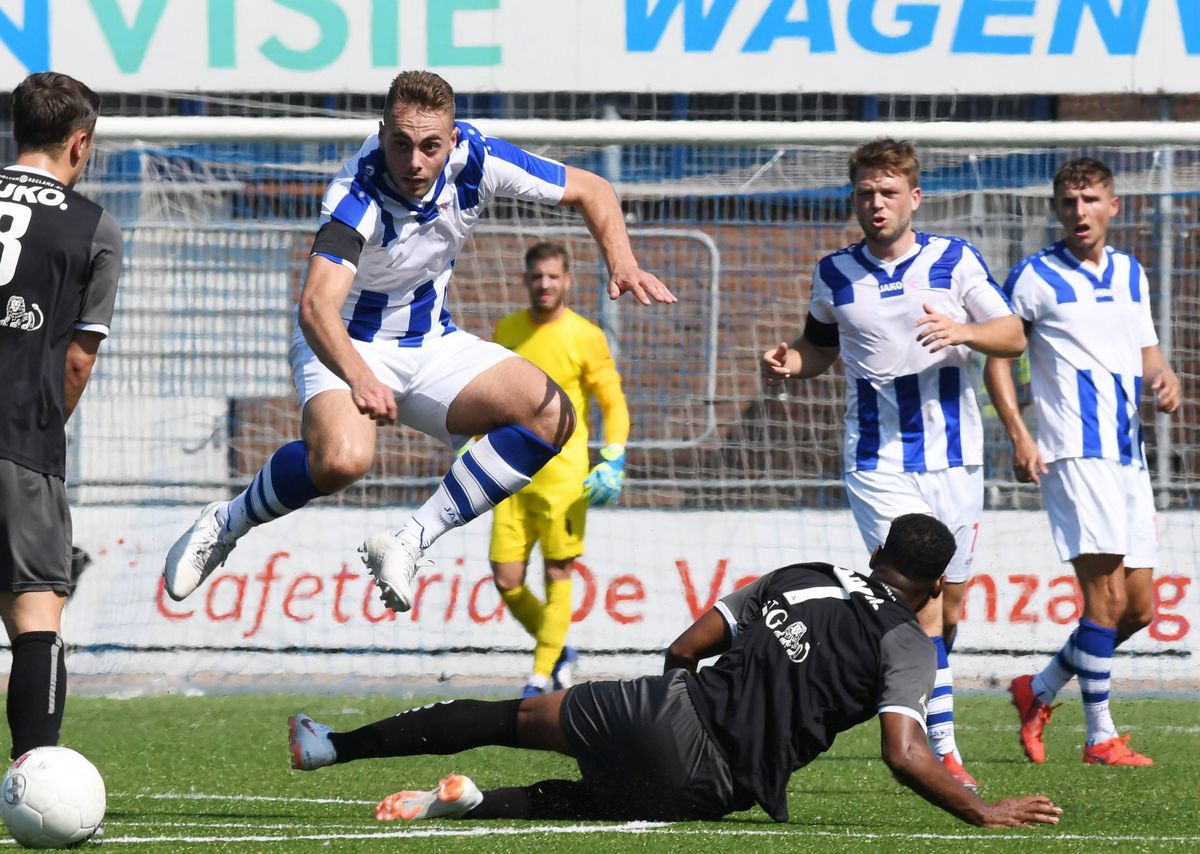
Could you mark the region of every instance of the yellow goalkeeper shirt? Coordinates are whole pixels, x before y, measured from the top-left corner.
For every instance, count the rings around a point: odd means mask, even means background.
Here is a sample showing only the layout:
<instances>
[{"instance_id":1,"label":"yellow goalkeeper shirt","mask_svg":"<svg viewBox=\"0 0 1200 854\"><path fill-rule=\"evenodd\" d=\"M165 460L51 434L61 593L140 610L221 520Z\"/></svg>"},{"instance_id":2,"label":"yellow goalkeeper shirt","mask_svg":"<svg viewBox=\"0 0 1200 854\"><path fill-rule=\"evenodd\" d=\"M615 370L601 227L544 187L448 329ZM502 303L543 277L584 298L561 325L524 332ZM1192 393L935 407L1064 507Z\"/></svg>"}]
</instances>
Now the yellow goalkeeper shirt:
<instances>
[{"instance_id":1,"label":"yellow goalkeeper shirt","mask_svg":"<svg viewBox=\"0 0 1200 854\"><path fill-rule=\"evenodd\" d=\"M568 395L577 413L577 427L561 452L537 473L528 488L541 492L562 489L564 493L580 489L589 469L587 414L589 397L595 397L602 414L606 444L626 444L630 428L630 418L619 375L603 332L599 327L568 308L557 319L543 324L534 323L527 308L507 316L498 321L494 334L495 341L522 356L545 371Z\"/></svg>"}]
</instances>

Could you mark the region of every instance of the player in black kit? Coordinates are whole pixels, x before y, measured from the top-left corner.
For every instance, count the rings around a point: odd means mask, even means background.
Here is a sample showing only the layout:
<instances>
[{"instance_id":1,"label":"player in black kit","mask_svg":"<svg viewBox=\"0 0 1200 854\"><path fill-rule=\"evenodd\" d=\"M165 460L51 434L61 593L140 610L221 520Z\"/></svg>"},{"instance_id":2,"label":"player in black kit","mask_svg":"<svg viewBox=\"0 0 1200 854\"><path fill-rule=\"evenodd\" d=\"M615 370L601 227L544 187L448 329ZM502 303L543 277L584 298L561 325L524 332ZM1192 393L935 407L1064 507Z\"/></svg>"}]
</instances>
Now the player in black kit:
<instances>
[{"instance_id":1,"label":"player in black kit","mask_svg":"<svg viewBox=\"0 0 1200 854\"><path fill-rule=\"evenodd\" d=\"M1060 811L1047 797L1036 795L988 803L956 782L928 748L925 731L925 704L934 687L935 651L913 614L942 590L942 574L956 547L945 525L928 515L908 514L893 521L886 543L872 554L870 577L822 563L799 564L775 570L720 600L669 647L664 675L617 682L596 682L529 699L495 702L459 700L414 709L347 733L338 733L300 713L289 721L293 767L306 770L360 758L455 753L485 744L557 751L577 759L583 780L555 780L482 792L467 777L453 773L431 792L402 791L382 801L376 818L669 820L712 819L759 804L776 821L787 821L786 787L791 774L829 748L836 735L878 714L881 722L883 759L899 780L929 801L971 824L990 827L1057 823ZM699 660L720 654L714 665L696 671Z\"/></svg>"},{"instance_id":2,"label":"player in black kit","mask_svg":"<svg viewBox=\"0 0 1200 854\"><path fill-rule=\"evenodd\" d=\"M104 210L73 190L93 149L93 135L101 101L87 86L63 74L44 72L28 76L11 94L16 163L0 170L0 359L5 375L0 387L0 614L13 649L6 704L14 758L35 747L58 743L67 689L61 630L62 609L73 587L71 523L65 488L66 422L80 399L111 321L122 254L120 227Z\"/></svg>"}]
</instances>

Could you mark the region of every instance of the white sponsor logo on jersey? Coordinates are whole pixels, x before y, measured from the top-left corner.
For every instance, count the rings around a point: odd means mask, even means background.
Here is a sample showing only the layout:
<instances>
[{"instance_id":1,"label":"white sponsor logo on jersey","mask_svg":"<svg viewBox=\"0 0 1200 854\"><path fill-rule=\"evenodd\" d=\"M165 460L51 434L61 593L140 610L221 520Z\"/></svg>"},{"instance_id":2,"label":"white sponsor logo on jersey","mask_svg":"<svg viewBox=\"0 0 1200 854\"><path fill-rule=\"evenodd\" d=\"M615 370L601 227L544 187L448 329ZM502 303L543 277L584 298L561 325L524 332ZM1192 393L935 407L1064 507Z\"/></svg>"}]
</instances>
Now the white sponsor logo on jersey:
<instances>
[{"instance_id":1,"label":"white sponsor logo on jersey","mask_svg":"<svg viewBox=\"0 0 1200 854\"><path fill-rule=\"evenodd\" d=\"M775 630L774 633L790 659L795 663L802 663L807 657L811 649L811 645L802 641L808 629L803 622L796 621L782 630Z\"/></svg>"},{"instance_id":2,"label":"white sponsor logo on jersey","mask_svg":"<svg viewBox=\"0 0 1200 854\"><path fill-rule=\"evenodd\" d=\"M14 295L9 298L5 316L0 319L0 327L12 328L24 331L35 331L43 326L44 316L39 306L34 302L27 311L24 297Z\"/></svg>"},{"instance_id":3,"label":"white sponsor logo on jersey","mask_svg":"<svg viewBox=\"0 0 1200 854\"><path fill-rule=\"evenodd\" d=\"M0 200L10 200L20 203L64 207L65 194L57 188L49 187L24 186L14 183L7 182L0 184Z\"/></svg>"}]
</instances>

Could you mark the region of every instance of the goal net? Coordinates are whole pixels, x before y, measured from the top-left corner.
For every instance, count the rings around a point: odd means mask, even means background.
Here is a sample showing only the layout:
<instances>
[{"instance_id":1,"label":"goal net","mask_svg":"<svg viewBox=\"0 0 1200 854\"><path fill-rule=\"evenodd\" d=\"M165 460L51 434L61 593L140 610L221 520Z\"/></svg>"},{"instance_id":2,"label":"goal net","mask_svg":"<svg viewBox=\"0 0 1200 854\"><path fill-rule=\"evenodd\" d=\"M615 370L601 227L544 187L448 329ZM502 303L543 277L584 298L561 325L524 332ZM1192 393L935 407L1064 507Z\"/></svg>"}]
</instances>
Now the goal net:
<instances>
[{"instance_id":1,"label":"goal net","mask_svg":"<svg viewBox=\"0 0 1200 854\"><path fill-rule=\"evenodd\" d=\"M249 534L208 584L182 604L165 599L157 582L166 550L206 502L236 495L278 446L299 437L299 418L286 354L324 183L371 131L372 122L276 120L270 133L234 118L223 125L109 120L82 187L123 223L127 252L116 317L83 402L70 424L70 485L78 545L93 557L69 616L74 668L100 674L155 673L192 681L217 672L259 682L272 674L487 678L525 674L532 644L501 606L486 563L490 518L478 520L435 544L414 612L396 618L385 612L355 556L355 546L375 530L398 525L434 488L451 461L450 451L407 427L380 430L376 468L359 485ZM637 256L681 297L677 306L648 308L604 297L605 269L579 217L568 210L500 201L488 212L457 261L450 299L456 325L488 338L497 319L524 306L522 255L532 241L549 237L569 245L576 280L571 307L603 326L616 357L634 421L620 505L590 512L586 553L579 559L571 642L584 650L583 673L632 675L659 667L658 653L696 616L745 578L794 561L820 559L865 569L867 555L848 511L841 482L842 382L839 371L793 387L785 401L764 395L757 376L759 354L802 330L815 261L858 238L848 204L846 157L853 145L892 128L854 125L831 142L829 125L481 122L538 153L603 174L617 186ZM1110 241L1139 258L1149 274L1160 337L1184 383L1184 409L1169 419L1144 406L1150 465L1159 503L1161 547L1155 625L1123 649L1117 676L1161 686L1184 685L1197 642L1196 379L1199 266L1184 230L1195 217L1200 175L1197 150L1149 139L1098 140L1096 130L1051 144L1020 141L1020 126L964 139L954 126L907 127L920 144L924 196L916 223L921 230L967 237L980 249L999 282L1015 262L1056 238L1047 203L1052 172L1067 157L1088 153L1112 165L1123 204ZM992 681L1026 671L1063 642L1081 607L1069 566L1058 563L1036 490L1014 483L1007 439L987 406L987 503L955 666L965 677ZM536 552L528 576L537 590L541 572ZM593 407L591 437L603 436Z\"/></svg>"}]
</instances>

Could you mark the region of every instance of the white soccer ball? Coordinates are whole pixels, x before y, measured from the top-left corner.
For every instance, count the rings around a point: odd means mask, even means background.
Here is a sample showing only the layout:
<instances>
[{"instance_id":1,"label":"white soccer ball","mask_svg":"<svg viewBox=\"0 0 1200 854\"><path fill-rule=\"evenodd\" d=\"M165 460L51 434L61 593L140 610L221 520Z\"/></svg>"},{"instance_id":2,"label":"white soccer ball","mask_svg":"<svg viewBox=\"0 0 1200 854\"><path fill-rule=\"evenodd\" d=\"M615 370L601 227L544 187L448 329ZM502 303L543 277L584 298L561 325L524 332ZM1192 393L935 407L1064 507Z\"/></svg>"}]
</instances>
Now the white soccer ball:
<instances>
[{"instance_id":1,"label":"white soccer ball","mask_svg":"<svg viewBox=\"0 0 1200 854\"><path fill-rule=\"evenodd\" d=\"M91 762L76 751L63 747L47 746L30 750L14 761L4 776L0 801L0 815L12 836L21 845L28 848L62 848L80 843L93 835L102 822L106 807L106 794L103 779Z\"/></svg>"}]
</instances>

